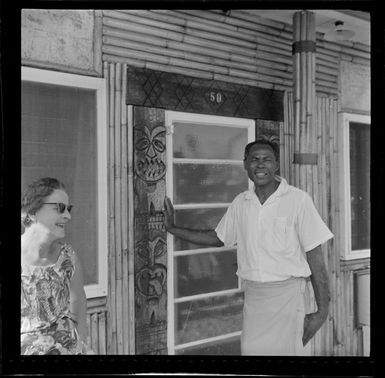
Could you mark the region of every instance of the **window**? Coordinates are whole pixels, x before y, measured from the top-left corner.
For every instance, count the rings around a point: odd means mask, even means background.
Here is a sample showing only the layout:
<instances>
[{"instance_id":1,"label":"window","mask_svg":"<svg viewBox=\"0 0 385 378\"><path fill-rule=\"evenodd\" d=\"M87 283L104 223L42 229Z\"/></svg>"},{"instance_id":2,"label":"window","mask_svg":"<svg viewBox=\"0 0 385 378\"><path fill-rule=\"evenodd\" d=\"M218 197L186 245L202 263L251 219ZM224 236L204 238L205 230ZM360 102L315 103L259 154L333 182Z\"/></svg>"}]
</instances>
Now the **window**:
<instances>
[{"instance_id":1,"label":"window","mask_svg":"<svg viewBox=\"0 0 385 378\"><path fill-rule=\"evenodd\" d=\"M70 198L70 202L74 205L71 222L69 222L65 240L72 244L82 263L87 298L107 295L107 164L106 87L104 79L22 67L22 189L31 182L42 177L55 177L64 183Z\"/></svg>"},{"instance_id":2,"label":"window","mask_svg":"<svg viewBox=\"0 0 385 378\"><path fill-rule=\"evenodd\" d=\"M342 214L343 246L343 258L348 260L350 259L370 257L370 117L362 115L343 113L341 125L340 150L342 154L341 175L343 181L341 201Z\"/></svg>"},{"instance_id":3,"label":"window","mask_svg":"<svg viewBox=\"0 0 385 378\"><path fill-rule=\"evenodd\" d=\"M247 189L250 184L243 166L243 154L245 145L255 137L255 121L251 120L183 113L166 111L167 138L167 194L174 203L176 222L180 226L197 229L214 229L236 195ZM240 289L240 283L235 273L237 268L236 250L224 247L218 248L200 246L183 241L168 234L168 322L168 344L169 354L240 354L240 335L242 319L243 295Z\"/></svg>"}]
</instances>

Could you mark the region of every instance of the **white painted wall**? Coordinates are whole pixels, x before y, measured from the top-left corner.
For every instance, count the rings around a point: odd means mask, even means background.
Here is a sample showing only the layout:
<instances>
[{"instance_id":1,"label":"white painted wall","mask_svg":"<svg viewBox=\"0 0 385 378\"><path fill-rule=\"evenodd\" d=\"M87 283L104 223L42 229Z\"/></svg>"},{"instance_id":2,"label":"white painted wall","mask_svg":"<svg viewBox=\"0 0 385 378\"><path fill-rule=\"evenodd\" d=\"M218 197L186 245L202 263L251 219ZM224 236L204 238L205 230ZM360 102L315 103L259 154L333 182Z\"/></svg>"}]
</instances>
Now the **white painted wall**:
<instances>
[{"instance_id":1,"label":"white painted wall","mask_svg":"<svg viewBox=\"0 0 385 378\"><path fill-rule=\"evenodd\" d=\"M342 110L349 111L354 110L360 112L370 112L370 67L368 66L345 61L341 61L340 69L341 91L341 104Z\"/></svg>"},{"instance_id":2,"label":"white painted wall","mask_svg":"<svg viewBox=\"0 0 385 378\"><path fill-rule=\"evenodd\" d=\"M21 53L23 64L34 66L51 67L63 71L93 71L97 70L96 64L98 60L101 60L101 56L95 56L97 49L95 38L95 10L64 10L22 9L21 32L22 41L21 45L22 49Z\"/></svg>"}]
</instances>

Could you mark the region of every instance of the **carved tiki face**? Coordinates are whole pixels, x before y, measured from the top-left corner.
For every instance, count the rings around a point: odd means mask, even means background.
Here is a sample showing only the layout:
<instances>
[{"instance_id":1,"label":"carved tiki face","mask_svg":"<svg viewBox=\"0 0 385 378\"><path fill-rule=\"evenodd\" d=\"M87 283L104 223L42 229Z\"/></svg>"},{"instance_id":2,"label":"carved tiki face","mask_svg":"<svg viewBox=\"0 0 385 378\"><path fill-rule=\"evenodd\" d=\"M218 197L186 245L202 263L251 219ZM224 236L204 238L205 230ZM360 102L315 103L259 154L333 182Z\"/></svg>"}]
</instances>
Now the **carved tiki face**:
<instances>
[{"instance_id":1,"label":"carved tiki face","mask_svg":"<svg viewBox=\"0 0 385 378\"><path fill-rule=\"evenodd\" d=\"M135 162L135 170L137 174L142 180L153 183L160 180L166 174L166 166L164 162L164 156L162 156L165 150L165 129L162 125L150 130L146 127L139 128L135 128L135 148L137 152Z\"/></svg>"}]
</instances>

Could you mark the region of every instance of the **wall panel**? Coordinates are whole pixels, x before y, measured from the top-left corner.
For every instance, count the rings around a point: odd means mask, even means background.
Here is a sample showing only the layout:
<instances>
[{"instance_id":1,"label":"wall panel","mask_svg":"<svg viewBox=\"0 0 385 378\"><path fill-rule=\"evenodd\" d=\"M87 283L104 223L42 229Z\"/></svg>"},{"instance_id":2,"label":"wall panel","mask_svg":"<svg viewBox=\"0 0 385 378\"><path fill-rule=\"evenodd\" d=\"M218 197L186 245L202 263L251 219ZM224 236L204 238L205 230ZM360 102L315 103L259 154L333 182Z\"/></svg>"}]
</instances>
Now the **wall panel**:
<instances>
[{"instance_id":1,"label":"wall panel","mask_svg":"<svg viewBox=\"0 0 385 378\"><path fill-rule=\"evenodd\" d=\"M123 62L135 67L182 74L199 78L219 80L229 82L282 90L292 90L292 26L279 22L263 18L249 12L240 10L225 12L218 10L103 10L103 60L111 62ZM339 65L341 60L357 60L369 66L370 47L356 43L337 44L325 41L319 33L317 37L316 88L318 94L337 96L338 88Z\"/></svg>"}]
</instances>

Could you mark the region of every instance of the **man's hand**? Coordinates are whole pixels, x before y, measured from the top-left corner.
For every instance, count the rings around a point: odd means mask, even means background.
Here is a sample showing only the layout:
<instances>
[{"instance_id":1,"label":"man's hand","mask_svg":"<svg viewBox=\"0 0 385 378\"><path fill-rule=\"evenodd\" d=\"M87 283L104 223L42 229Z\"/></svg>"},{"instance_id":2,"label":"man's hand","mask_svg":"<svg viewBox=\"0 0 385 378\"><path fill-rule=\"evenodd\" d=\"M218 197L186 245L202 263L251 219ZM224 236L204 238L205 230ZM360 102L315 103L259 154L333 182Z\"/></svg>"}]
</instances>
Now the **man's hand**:
<instances>
[{"instance_id":1,"label":"man's hand","mask_svg":"<svg viewBox=\"0 0 385 378\"><path fill-rule=\"evenodd\" d=\"M172 204L169 198L165 196L164 205L164 224L167 231L177 237L192 243L200 245L220 247L223 246L223 242L217 237L215 230L202 230L190 229L177 226L174 222L174 209Z\"/></svg>"},{"instance_id":2,"label":"man's hand","mask_svg":"<svg viewBox=\"0 0 385 378\"><path fill-rule=\"evenodd\" d=\"M318 246L306 254L311 272L310 279L313 287L317 306L317 312L305 315L304 325L303 344L305 346L307 343L321 327L327 318L329 310L329 292L328 277L321 247Z\"/></svg>"},{"instance_id":3,"label":"man's hand","mask_svg":"<svg viewBox=\"0 0 385 378\"><path fill-rule=\"evenodd\" d=\"M164 216L164 224L167 231L174 227L175 227L174 220L174 209L170 199L167 197L165 197L164 204L164 212L163 210Z\"/></svg>"},{"instance_id":4,"label":"man's hand","mask_svg":"<svg viewBox=\"0 0 385 378\"><path fill-rule=\"evenodd\" d=\"M314 312L316 313L311 313L306 315L304 321L304 329L302 341L303 341L303 346L305 346L321 327L325 321L327 317L327 313L326 315L324 315L318 312Z\"/></svg>"}]
</instances>

